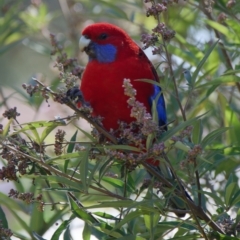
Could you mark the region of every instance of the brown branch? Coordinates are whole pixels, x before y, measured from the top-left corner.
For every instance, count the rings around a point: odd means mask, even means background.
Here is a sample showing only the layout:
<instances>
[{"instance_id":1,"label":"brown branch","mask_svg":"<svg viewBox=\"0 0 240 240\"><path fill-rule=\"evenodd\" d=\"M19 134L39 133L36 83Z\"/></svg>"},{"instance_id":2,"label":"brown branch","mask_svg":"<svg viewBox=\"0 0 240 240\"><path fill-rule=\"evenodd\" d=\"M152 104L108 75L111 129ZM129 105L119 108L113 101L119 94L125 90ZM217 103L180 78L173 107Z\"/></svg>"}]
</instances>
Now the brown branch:
<instances>
[{"instance_id":1,"label":"brown branch","mask_svg":"<svg viewBox=\"0 0 240 240\"><path fill-rule=\"evenodd\" d=\"M214 230L219 232L223 234L225 234L224 230L219 227L215 222L210 219L200 206L198 206L191 200L187 198L186 199L185 193L183 193L177 189L175 189L176 194L184 200L186 200L186 202L187 204L198 217L203 220ZM163 177L151 167L148 163L144 162L142 162L142 164L146 169L148 171L160 181L164 184L169 188L173 188L173 185L167 180Z\"/></svg>"},{"instance_id":2,"label":"brown branch","mask_svg":"<svg viewBox=\"0 0 240 240\"><path fill-rule=\"evenodd\" d=\"M43 161L40 160L34 157L24 153L6 144L2 143L5 147L14 152L15 152L24 157L27 158L36 163L43 168L49 172L56 174L56 176L60 176L80 184L83 182L74 177L68 175L49 165ZM89 188L97 191L107 196L108 196L122 200L128 200L128 199L121 196L113 193L107 190L104 190L92 185L90 185Z\"/></svg>"},{"instance_id":3,"label":"brown branch","mask_svg":"<svg viewBox=\"0 0 240 240\"><path fill-rule=\"evenodd\" d=\"M175 171L171 163L165 153L163 153L163 157L168 164L169 167L171 171L178 183L178 185L180 189L184 200L187 204L189 209L190 209L191 213L197 224L200 231L204 237L205 239L209 239L208 238L204 230L200 224L197 213L194 210L191 205L188 204L188 200L189 200L186 195L185 190L183 187L182 181L180 180L175 172ZM201 208L201 205L200 206Z\"/></svg>"},{"instance_id":4,"label":"brown branch","mask_svg":"<svg viewBox=\"0 0 240 240\"><path fill-rule=\"evenodd\" d=\"M77 116L82 118L89 122L92 126L93 126L101 133L112 142L115 144L117 144L118 143L116 138L111 134L102 126L99 125L93 118L88 116L87 114L82 111L74 104L69 100L67 100L63 102L66 105L74 111L75 111L76 115ZM48 87L47 87L42 83L36 79L34 79L35 81L43 87L53 96L57 97L60 95L54 92Z\"/></svg>"}]
</instances>

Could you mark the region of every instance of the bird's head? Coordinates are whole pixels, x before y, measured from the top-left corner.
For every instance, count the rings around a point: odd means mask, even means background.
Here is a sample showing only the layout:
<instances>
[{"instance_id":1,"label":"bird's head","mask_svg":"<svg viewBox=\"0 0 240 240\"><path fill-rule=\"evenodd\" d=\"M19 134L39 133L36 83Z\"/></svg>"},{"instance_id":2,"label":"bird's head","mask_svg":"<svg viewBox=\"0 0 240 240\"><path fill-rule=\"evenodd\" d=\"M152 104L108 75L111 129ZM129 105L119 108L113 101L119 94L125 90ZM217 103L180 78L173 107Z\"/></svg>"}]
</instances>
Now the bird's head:
<instances>
[{"instance_id":1,"label":"bird's head","mask_svg":"<svg viewBox=\"0 0 240 240\"><path fill-rule=\"evenodd\" d=\"M117 59L122 59L126 58L129 51L137 51L137 46L125 32L120 28L114 25L107 23L95 23L85 28L82 33L82 37L80 38L79 45L81 51L85 51L89 57L89 61L95 60L101 63L109 63L113 62Z\"/></svg>"}]
</instances>

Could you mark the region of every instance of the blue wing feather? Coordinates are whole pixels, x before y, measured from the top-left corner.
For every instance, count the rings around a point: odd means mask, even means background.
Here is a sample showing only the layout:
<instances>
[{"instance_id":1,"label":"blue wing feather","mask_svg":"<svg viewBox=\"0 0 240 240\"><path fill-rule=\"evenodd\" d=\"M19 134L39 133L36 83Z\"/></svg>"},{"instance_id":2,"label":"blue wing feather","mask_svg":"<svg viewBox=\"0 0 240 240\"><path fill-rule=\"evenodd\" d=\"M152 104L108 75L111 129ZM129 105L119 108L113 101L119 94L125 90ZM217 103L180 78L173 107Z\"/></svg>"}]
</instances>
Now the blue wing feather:
<instances>
[{"instance_id":1,"label":"blue wing feather","mask_svg":"<svg viewBox=\"0 0 240 240\"><path fill-rule=\"evenodd\" d=\"M161 87L157 85L154 85L154 92L152 96L150 98L150 104L152 108L152 104L153 100L157 100L156 105L157 110L158 114L158 118L159 126L165 126L164 129L167 130L167 116L165 104L164 98L162 92ZM150 61L148 60L155 78L154 80L157 82L158 82L158 78L159 78L157 73L154 67Z\"/></svg>"},{"instance_id":2,"label":"blue wing feather","mask_svg":"<svg viewBox=\"0 0 240 240\"><path fill-rule=\"evenodd\" d=\"M167 124L167 120L165 104L164 98L160 87L156 85L154 85L154 94L151 96L150 103L152 106L152 101L155 100L157 100L156 105L158 116L158 118L159 126L163 126Z\"/></svg>"}]
</instances>

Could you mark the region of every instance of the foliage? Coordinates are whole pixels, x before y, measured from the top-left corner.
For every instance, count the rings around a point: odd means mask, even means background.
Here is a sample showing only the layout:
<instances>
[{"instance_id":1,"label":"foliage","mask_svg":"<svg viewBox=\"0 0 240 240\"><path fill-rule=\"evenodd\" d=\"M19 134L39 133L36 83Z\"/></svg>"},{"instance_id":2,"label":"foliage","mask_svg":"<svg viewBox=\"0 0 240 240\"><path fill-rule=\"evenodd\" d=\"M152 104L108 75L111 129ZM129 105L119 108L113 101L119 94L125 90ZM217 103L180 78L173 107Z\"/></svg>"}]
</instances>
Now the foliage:
<instances>
[{"instance_id":1,"label":"foliage","mask_svg":"<svg viewBox=\"0 0 240 240\"><path fill-rule=\"evenodd\" d=\"M43 83L42 78L33 79L33 83L22 84L28 95L20 89L15 90L39 112L41 106L46 107L45 100L52 107L53 101L75 113L47 121L42 113L40 120L31 121L30 116L26 124L18 121L21 108L17 102L10 106L11 95L6 98L1 88L3 116L0 126L0 138L2 167L0 171L0 179L14 186L7 195L1 192L0 225L1 239L11 239L11 235L19 239L45 239L46 233L56 222L60 222L50 239L75 239L70 227L75 219L84 222L82 238L87 240L94 236L99 239L238 239L240 235L240 198L238 166L239 162L240 127L238 102L240 89L239 76L239 13L240 3L233 0L206 1L148 0L143 1L125 0L120 1L94 0L74 1L59 1L62 14L58 9L50 10L51 4L46 1L35 1L20 3L1 1L0 54L1 58L24 38L29 38L28 47L50 56L50 41L53 49L51 55L59 75L49 83ZM160 77L160 82L167 105L169 130L157 136L149 133L144 150L132 142L123 143L112 132L108 132L100 126L101 119L91 117L91 107L86 105L79 109L67 96L67 91L78 84L83 68L77 61L79 51L77 47L78 37L77 31L91 21L105 21L112 22L126 29L135 40L144 42L143 48L152 50L154 63ZM48 45L33 37L40 30L43 35L45 30L54 26L59 20L64 15L67 27L63 30L70 35L59 39L57 34L51 34ZM156 159L161 159L161 163L169 167L175 177L175 182L159 174L145 162L150 156ZM187 210L174 210L169 202L169 195L181 198L187 206ZM79 117L87 120L93 128L90 133L79 124ZM187 199L182 184L192 197L193 201ZM183 219L173 214L188 214ZM69 127L74 130L72 135L67 134ZM152 114L154 120L156 115L154 108ZM155 178L149 178L148 171ZM130 127L123 124L120 128ZM79 61L84 65L84 59Z\"/></svg>"}]
</instances>

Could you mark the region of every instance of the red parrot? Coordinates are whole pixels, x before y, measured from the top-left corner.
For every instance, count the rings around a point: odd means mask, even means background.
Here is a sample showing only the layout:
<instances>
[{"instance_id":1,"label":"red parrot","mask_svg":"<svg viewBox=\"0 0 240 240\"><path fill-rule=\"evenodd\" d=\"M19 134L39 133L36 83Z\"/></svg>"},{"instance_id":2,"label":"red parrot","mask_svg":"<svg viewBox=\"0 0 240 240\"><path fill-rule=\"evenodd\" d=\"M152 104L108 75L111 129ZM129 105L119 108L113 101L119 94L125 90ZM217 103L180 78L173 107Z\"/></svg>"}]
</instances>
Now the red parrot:
<instances>
[{"instance_id":1,"label":"red parrot","mask_svg":"<svg viewBox=\"0 0 240 240\"><path fill-rule=\"evenodd\" d=\"M87 53L89 57L89 61L83 74L80 90L82 91L85 100L90 103L94 115L99 115L104 118L103 125L107 130L119 128L118 120L128 123L136 120L130 117L130 109L127 103L128 96L124 95L123 86L123 78L130 79L133 86L137 91L136 99L140 102L144 104L150 114L151 112L151 104L152 98L160 92L160 88L149 83L133 80L142 79L147 79L158 80L157 74L154 68L140 47L121 29L113 25L106 23L97 23L84 28L80 42L80 48ZM164 100L162 94L159 99L158 109L159 121L160 125L166 125L166 113Z\"/></svg>"},{"instance_id":2,"label":"red parrot","mask_svg":"<svg viewBox=\"0 0 240 240\"><path fill-rule=\"evenodd\" d=\"M128 97L124 95L123 82L124 79L130 79L134 89L136 89L136 100L143 103L149 113L151 113L152 101L162 91L159 86L140 81L133 80L148 79L158 81L158 76L153 66L141 48L129 37L127 33L117 26L107 23L95 23L85 28L82 33L79 44L81 51L85 51L89 58L89 61L83 74L80 89L83 95L85 101L89 103L93 109L93 115L103 117L103 126L108 130L112 129L117 130L119 126L119 121L123 121L129 124L135 120L130 115L130 109L127 103ZM157 101L157 109L159 122L159 126L166 126L167 121L166 116L165 102L162 93ZM186 209L186 204L179 198L173 195L169 201L174 208L181 209ZM159 173L163 174L160 168L154 164L154 168L159 170ZM169 169L169 174L172 180L175 179ZM150 160L148 164L153 164ZM184 214L179 214L179 216L184 216ZM187 194L189 198L191 197Z\"/></svg>"}]
</instances>

